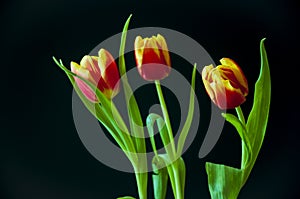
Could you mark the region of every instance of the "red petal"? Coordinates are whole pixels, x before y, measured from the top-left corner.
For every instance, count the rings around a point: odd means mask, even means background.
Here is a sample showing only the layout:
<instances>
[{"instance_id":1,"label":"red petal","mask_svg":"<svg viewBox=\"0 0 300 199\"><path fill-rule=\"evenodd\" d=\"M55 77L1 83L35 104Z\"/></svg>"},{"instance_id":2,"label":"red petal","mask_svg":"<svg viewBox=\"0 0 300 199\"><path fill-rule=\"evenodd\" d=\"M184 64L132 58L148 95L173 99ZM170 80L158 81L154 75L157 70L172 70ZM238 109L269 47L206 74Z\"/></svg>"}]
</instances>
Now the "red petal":
<instances>
[{"instance_id":1,"label":"red petal","mask_svg":"<svg viewBox=\"0 0 300 199\"><path fill-rule=\"evenodd\" d=\"M145 64L140 67L138 67L138 70L141 76L146 80L152 81L155 80L159 80L163 79L168 76L171 70L171 69L169 66L160 64L150 63L149 64Z\"/></svg>"},{"instance_id":2,"label":"red petal","mask_svg":"<svg viewBox=\"0 0 300 199\"><path fill-rule=\"evenodd\" d=\"M78 86L81 91L90 101L95 102L99 102L94 92L95 91L92 91L90 87L80 79L76 77L74 78Z\"/></svg>"}]
</instances>

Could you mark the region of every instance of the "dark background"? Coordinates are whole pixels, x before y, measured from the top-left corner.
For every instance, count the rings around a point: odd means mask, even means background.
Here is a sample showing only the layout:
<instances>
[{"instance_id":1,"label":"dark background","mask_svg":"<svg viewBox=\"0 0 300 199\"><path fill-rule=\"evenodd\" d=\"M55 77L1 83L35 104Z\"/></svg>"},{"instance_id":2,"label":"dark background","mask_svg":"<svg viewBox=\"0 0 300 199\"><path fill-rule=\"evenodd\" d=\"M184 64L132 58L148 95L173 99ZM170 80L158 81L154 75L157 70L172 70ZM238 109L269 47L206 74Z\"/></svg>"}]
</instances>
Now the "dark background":
<instances>
[{"instance_id":1,"label":"dark background","mask_svg":"<svg viewBox=\"0 0 300 199\"><path fill-rule=\"evenodd\" d=\"M191 37L201 44L216 62L223 57L230 57L237 61L244 71L249 81L250 93L247 101L242 107L248 115L252 101L254 84L258 76L260 64L259 49L260 38L266 37L266 47L269 58L272 82L272 95L270 116L265 140L255 166L246 185L240 193L240 198L297 198L299 194L298 180L300 176L297 165L299 156L298 149L298 98L299 94L297 73L299 65L298 54L299 50L298 31L296 25L299 26L299 2L295 0L212 1L149 1L142 3L138 1L98 1L94 0L74 1L13 0L2 1L0 11L1 29L0 33L1 55L1 102L0 177L0 199L19 199L114 198L124 195L137 196L134 175L117 171L105 166L90 155L80 141L73 123L71 101L72 88L63 72L58 69L51 59L53 55L68 63L72 60L77 61L102 41L121 31L123 24L130 13L134 14L129 28L153 26L174 29ZM204 138L206 121L203 119L204 130L200 130L193 144L183 156L186 162L187 168L186 198L209 198L206 175L204 165L206 160L238 167L240 158L240 144L238 136L230 125L226 125L223 133L216 146L209 155L202 159L198 159L198 152ZM197 86L203 107L210 102L199 80ZM149 198L153 197L149 186ZM168 198L173 198L169 192Z\"/></svg>"}]
</instances>

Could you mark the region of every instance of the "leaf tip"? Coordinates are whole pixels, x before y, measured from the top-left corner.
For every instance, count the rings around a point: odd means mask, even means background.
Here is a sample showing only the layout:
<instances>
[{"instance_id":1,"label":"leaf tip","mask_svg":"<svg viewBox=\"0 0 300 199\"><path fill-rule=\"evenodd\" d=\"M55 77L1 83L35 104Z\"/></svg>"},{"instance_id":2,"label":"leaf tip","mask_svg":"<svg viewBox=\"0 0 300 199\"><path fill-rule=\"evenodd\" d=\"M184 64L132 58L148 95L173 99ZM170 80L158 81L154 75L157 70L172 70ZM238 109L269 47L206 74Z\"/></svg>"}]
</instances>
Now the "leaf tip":
<instances>
[{"instance_id":1,"label":"leaf tip","mask_svg":"<svg viewBox=\"0 0 300 199\"><path fill-rule=\"evenodd\" d=\"M52 56L53 61L59 66L60 66L59 62L58 61L55 57L56 56Z\"/></svg>"},{"instance_id":2,"label":"leaf tip","mask_svg":"<svg viewBox=\"0 0 300 199\"><path fill-rule=\"evenodd\" d=\"M262 38L264 39L261 39L260 43L261 47L264 46L264 41L265 43L266 38Z\"/></svg>"},{"instance_id":3,"label":"leaf tip","mask_svg":"<svg viewBox=\"0 0 300 199\"><path fill-rule=\"evenodd\" d=\"M129 21L131 20L133 14L131 13L127 19L126 22L126 24L130 22Z\"/></svg>"}]
</instances>

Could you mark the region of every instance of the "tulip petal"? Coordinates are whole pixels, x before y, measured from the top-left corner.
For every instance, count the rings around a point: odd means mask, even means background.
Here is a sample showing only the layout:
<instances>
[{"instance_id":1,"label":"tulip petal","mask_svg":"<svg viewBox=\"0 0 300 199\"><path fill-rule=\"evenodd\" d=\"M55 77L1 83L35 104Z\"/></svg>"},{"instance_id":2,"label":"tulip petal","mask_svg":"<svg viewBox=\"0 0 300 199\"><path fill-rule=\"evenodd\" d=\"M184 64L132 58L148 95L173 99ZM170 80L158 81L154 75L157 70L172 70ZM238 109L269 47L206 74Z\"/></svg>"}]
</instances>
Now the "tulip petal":
<instances>
[{"instance_id":1,"label":"tulip petal","mask_svg":"<svg viewBox=\"0 0 300 199\"><path fill-rule=\"evenodd\" d=\"M105 49L101 48L98 53L98 66L100 70L101 74L101 76L103 76L105 71L107 67L107 63L109 62L113 62L114 60L110 54L111 53L108 53Z\"/></svg>"},{"instance_id":2,"label":"tulip petal","mask_svg":"<svg viewBox=\"0 0 300 199\"><path fill-rule=\"evenodd\" d=\"M214 85L211 86L210 82L209 82L205 79L203 79L203 82L207 93L211 99L211 100L215 102L215 97L216 99L212 86ZM212 84L214 84L213 82Z\"/></svg>"},{"instance_id":3,"label":"tulip petal","mask_svg":"<svg viewBox=\"0 0 300 199\"><path fill-rule=\"evenodd\" d=\"M77 84L79 88L89 100L96 103L99 102L94 91L92 91L92 89L84 82L80 79L76 77L74 77L75 81Z\"/></svg>"},{"instance_id":4,"label":"tulip petal","mask_svg":"<svg viewBox=\"0 0 300 199\"><path fill-rule=\"evenodd\" d=\"M89 56L87 55L83 57L80 63L80 66L90 72L91 77L90 81L93 82L96 86L96 82L98 82L100 78L101 77L99 68L98 67L98 58L95 56Z\"/></svg>"},{"instance_id":5,"label":"tulip petal","mask_svg":"<svg viewBox=\"0 0 300 199\"><path fill-rule=\"evenodd\" d=\"M118 70L118 68L114 60L114 59L110 53L104 49L100 49L99 53L98 64L101 71L101 75L105 83L104 89L107 94L107 96L114 97L119 91L119 83L120 76Z\"/></svg>"},{"instance_id":6,"label":"tulip petal","mask_svg":"<svg viewBox=\"0 0 300 199\"><path fill-rule=\"evenodd\" d=\"M224 92L225 89L223 85L219 83L213 82L211 83L210 84L211 88L214 93L214 99L211 100L221 109L226 109L227 107L227 103L226 92Z\"/></svg>"},{"instance_id":7,"label":"tulip petal","mask_svg":"<svg viewBox=\"0 0 300 199\"><path fill-rule=\"evenodd\" d=\"M222 58L220 61L221 64L230 68L234 74L237 80L244 90L245 96L248 94L248 83L246 78L243 72L236 62L229 58Z\"/></svg>"},{"instance_id":8,"label":"tulip petal","mask_svg":"<svg viewBox=\"0 0 300 199\"><path fill-rule=\"evenodd\" d=\"M80 63L81 66L86 69L93 73L98 73L100 72L98 68L98 64L97 61L98 61L96 56L89 56L87 55L83 57Z\"/></svg>"},{"instance_id":9,"label":"tulip petal","mask_svg":"<svg viewBox=\"0 0 300 199\"><path fill-rule=\"evenodd\" d=\"M164 59L161 58L159 50L157 44L152 40L146 39L145 42L144 50L143 55L142 64L157 63L166 64Z\"/></svg>"},{"instance_id":10,"label":"tulip petal","mask_svg":"<svg viewBox=\"0 0 300 199\"><path fill-rule=\"evenodd\" d=\"M245 97L241 91L240 89L235 89L237 88L232 87L229 80L225 80L227 81L224 81L224 85L226 89L225 88L226 94L226 105L227 109L232 109L240 105L245 102L246 98Z\"/></svg>"},{"instance_id":11,"label":"tulip petal","mask_svg":"<svg viewBox=\"0 0 300 199\"><path fill-rule=\"evenodd\" d=\"M221 78L225 80L229 80L231 84L229 84L235 88L239 88L243 90L243 91L245 90L243 86L241 84L235 75L236 74L232 71L236 69L231 69L226 66L222 65L219 65L217 68L220 74Z\"/></svg>"},{"instance_id":12,"label":"tulip petal","mask_svg":"<svg viewBox=\"0 0 300 199\"><path fill-rule=\"evenodd\" d=\"M212 74L211 72L214 68L212 64L211 65L205 66L202 71L202 77L203 81L204 79L208 81L208 82L212 82L211 74Z\"/></svg>"},{"instance_id":13,"label":"tulip petal","mask_svg":"<svg viewBox=\"0 0 300 199\"><path fill-rule=\"evenodd\" d=\"M160 80L163 79L169 75L171 68L167 66L162 64L149 63L151 64L145 64L141 67L138 68L138 71L141 76L146 80L152 81L156 80Z\"/></svg>"},{"instance_id":14,"label":"tulip petal","mask_svg":"<svg viewBox=\"0 0 300 199\"><path fill-rule=\"evenodd\" d=\"M76 77L74 77L75 80L78 86L82 92L89 100L93 102L97 102L97 98L94 92L89 86L80 79ZM74 62L71 62L71 71L77 75L87 80L93 82L91 83L95 83L92 77L91 76L89 71L81 66Z\"/></svg>"},{"instance_id":15,"label":"tulip petal","mask_svg":"<svg viewBox=\"0 0 300 199\"><path fill-rule=\"evenodd\" d=\"M154 36L150 37L152 38L145 38L144 41L144 48L147 49L151 49L151 51L153 51L157 56L158 57L160 58L160 54L159 47L157 42L157 38Z\"/></svg>"},{"instance_id":16,"label":"tulip petal","mask_svg":"<svg viewBox=\"0 0 300 199\"><path fill-rule=\"evenodd\" d=\"M75 62L71 62L71 71L76 74L89 81L95 84L96 83L93 78L90 72L91 71L89 71L80 65Z\"/></svg>"},{"instance_id":17,"label":"tulip petal","mask_svg":"<svg viewBox=\"0 0 300 199\"><path fill-rule=\"evenodd\" d=\"M159 34L157 36L157 41L161 50L162 53L164 57L165 61L168 66L171 66L170 56L169 53L166 41L165 41L164 37Z\"/></svg>"},{"instance_id":18,"label":"tulip petal","mask_svg":"<svg viewBox=\"0 0 300 199\"><path fill-rule=\"evenodd\" d=\"M144 43L144 42L141 36L137 36L135 40L134 46L135 56L136 62L138 66L141 66L142 64L143 55L144 47L143 49Z\"/></svg>"}]
</instances>

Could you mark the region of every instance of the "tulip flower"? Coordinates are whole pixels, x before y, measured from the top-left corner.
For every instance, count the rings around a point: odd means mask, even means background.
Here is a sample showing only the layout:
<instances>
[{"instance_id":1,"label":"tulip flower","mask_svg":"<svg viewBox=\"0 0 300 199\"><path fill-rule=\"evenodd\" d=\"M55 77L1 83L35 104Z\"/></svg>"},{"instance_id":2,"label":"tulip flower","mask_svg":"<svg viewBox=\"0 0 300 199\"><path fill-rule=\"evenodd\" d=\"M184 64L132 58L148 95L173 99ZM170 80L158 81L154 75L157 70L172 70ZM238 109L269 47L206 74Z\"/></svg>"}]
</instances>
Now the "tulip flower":
<instances>
[{"instance_id":1,"label":"tulip flower","mask_svg":"<svg viewBox=\"0 0 300 199\"><path fill-rule=\"evenodd\" d=\"M115 63L114 59L110 53L104 49L100 49L97 56L89 56L87 55L82 58L80 65L74 62L71 62L71 71L77 75L81 77L95 85L108 99L112 99L119 91L119 82L118 84L120 78L116 63ZM95 102L99 102L93 89L92 89L83 81L75 76L75 80L79 88L82 92L90 101Z\"/></svg>"},{"instance_id":2,"label":"tulip flower","mask_svg":"<svg viewBox=\"0 0 300 199\"><path fill-rule=\"evenodd\" d=\"M171 70L170 56L166 42L163 36L159 34L157 36L153 36L150 38L144 38L144 39L140 36L136 37L134 45L136 62L139 74L146 80L150 81L159 80L163 79L168 76Z\"/></svg>"},{"instance_id":3,"label":"tulip flower","mask_svg":"<svg viewBox=\"0 0 300 199\"><path fill-rule=\"evenodd\" d=\"M237 107L245 102L248 91L248 85L247 80L239 66L232 60L228 58L223 58L220 60L221 64L214 69L213 65L205 66L202 72L202 78L207 92L212 101L221 109L232 109Z\"/></svg>"}]
</instances>

